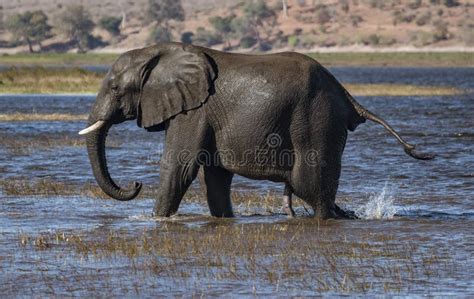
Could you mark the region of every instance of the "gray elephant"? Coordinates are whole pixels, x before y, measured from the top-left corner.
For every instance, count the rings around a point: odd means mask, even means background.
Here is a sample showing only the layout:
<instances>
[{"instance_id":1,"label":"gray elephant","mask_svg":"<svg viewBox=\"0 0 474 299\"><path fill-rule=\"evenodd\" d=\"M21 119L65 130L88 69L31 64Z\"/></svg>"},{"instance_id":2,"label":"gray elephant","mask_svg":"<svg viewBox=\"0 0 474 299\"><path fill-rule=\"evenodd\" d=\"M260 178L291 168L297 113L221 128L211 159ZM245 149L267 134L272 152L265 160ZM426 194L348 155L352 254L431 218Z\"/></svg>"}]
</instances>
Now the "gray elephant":
<instances>
[{"instance_id":1,"label":"gray elephant","mask_svg":"<svg viewBox=\"0 0 474 299\"><path fill-rule=\"evenodd\" d=\"M288 52L268 55L249 55L228 53L180 43L164 43L145 48L129 51L120 56L104 79L89 117L88 127L79 133L87 135L87 148L93 172L98 184L104 192L115 199L124 201L136 198L143 184L136 182L128 189L118 186L110 176L107 166L105 151L106 134L112 125L136 118L138 126L150 131L165 131L165 150L161 162L160 179L154 212L158 216L170 216L176 212L185 193L197 175L199 168L203 168L206 194L211 216L233 217L230 193L233 175L238 174L248 178L281 182L291 186L291 191L312 207L319 218L324 219L344 216L344 212L334 204L341 170L341 161L348 130L352 131L367 119L383 125L401 143L408 154L416 159L431 159L434 155L417 153L414 146L407 143L383 120L361 106L327 70L314 60L302 54Z\"/></svg>"}]
</instances>

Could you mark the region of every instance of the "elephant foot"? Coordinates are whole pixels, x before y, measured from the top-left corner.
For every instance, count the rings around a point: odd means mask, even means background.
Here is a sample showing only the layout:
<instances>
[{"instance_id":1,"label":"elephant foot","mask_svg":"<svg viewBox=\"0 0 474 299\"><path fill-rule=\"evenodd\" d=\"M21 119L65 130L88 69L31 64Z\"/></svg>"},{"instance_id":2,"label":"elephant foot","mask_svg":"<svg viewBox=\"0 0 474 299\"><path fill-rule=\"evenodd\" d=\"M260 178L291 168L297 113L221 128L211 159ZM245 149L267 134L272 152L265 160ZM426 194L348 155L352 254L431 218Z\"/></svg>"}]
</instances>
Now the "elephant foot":
<instances>
[{"instance_id":1,"label":"elephant foot","mask_svg":"<svg viewBox=\"0 0 474 299\"><path fill-rule=\"evenodd\" d=\"M359 219L356 215L354 211L346 211L342 209L337 205L335 203L335 212L337 216L337 218L344 219Z\"/></svg>"},{"instance_id":2,"label":"elephant foot","mask_svg":"<svg viewBox=\"0 0 474 299\"><path fill-rule=\"evenodd\" d=\"M295 216L295 213L292 207L292 202L291 193L287 195L284 195L283 198L283 210L287 216L291 218Z\"/></svg>"},{"instance_id":3,"label":"elephant foot","mask_svg":"<svg viewBox=\"0 0 474 299\"><path fill-rule=\"evenodd\" d=\"M291 208L293 207L288 206L284 206L283 210L286 215L290 218L291 218L295 217L295 213L293 209Z\"/></svg>"}]
</instances>

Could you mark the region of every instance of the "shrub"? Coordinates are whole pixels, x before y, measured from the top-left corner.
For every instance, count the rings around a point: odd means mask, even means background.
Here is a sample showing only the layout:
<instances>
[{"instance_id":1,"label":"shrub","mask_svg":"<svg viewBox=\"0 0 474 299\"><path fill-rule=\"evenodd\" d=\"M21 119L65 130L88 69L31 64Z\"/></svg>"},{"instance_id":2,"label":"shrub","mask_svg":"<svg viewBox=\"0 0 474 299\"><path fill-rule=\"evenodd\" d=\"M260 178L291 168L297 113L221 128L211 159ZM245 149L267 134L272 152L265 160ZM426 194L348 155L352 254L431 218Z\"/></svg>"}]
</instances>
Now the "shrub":
<instances>
[{"instance_id":1,"label":"shrub","mask_svg":"<svg viewBox=\"0 0 474 299\"><path fill-rule=\"evenodd\" d=\"M318 10L317 8L317 15L316 13L317 22L320 24L325 24L331 21L331 15L329 9L325 6L320 6Z\"/></svg>"},{"instance_id":2,"label":"shrub","mask_svg":"<svg viewBox=\"0 0 474 299\"><path fill-rule=\"evenodd\" d=\"M387 36L379 36L379 40L378 44L381 45L386 46L390 46L396 44L397 42L396 38Z\"/></svg>"},{"instance_id":3,"label":"shrub","mask_svg":"<svg viewBox=\"0 0 474 299\"><path fill-rule=\"evenodd\" d=\"M366 3L372 8L384 9L385 5L385 1L377 0L365 0Z\"/></svg>"},{"instance_id":4,"label":"shrub","mask_svg":"<svg viewBox=\"0 0 474 299\"><path fill-rule=\"evenodd\" d=\"M467 45L467 46L471 46L474 45L474 23L466 23L465 25L464 23L460 31L460 37L463 43Z\"/></svg>"},{"instance_id":5,"label":"shrub","mask_svg":"<svg viewBox=\"0 0 474 299\"><path fill-rule=\"evenodd\" d=\"M380 41L380 36L376 34L371 34L364 38L363 38L362 42L366 45L378 45Z\"/></svg>"},{"instance_id":6,"label":"shrub","mask_svg":"<svg viewBox=\"0 0 474 299\"><path fill-rule=\"evenodd\" d=\"M359 23L360 23L364 20L363 19L360 15L351 15L350 17L351 23L354 27L358 27Z\"/></svg>"},{"instance_id":7,"label":"shrub","mask_svg":"<svg viewBox=\"0 0 474 299\"><path fill-rule=\"evenodd\" d=\"M250 48L254 46L257 42L257 41L254 37L250 36L246 36L240 39L240 46L243 48Z\"/></svg>"},{"instance_id":8,"label":"shrub","mask_svg":"<svg viewBox=\"0 0 474 299\"><path fill-rule=\"evenodd\" d=\"M114 36L120 35L120 25L122 21L122 18L118 17L110 16L105 16L100 19L99 23L100 27L104 29Z\"/></svg>"},{"instance_id":9,"label":"shrub","mask_svg":"<svg viewBox=\"0 0 474 299\"><path fill-rule=\"evenodd\" d=\"M346 13L348 13L350 9L349 0L339 0L339 3L341 7L341 10Z\"/></svg>"},{"instance_id":10,"label":"shrub","mask_svg":"<svg viewBox=\"0 0 474 299\"><path fill-rule=\"evenodd\" d=\"M258 49L261 51L270 51L272 48L273 47L271 43L269 42L262 41L259 45Z\"/></svg>"},{"instance_id":11,"label":"shrub","mask_svg":"<svg viewBox=\"0 0 474 299\"><path fill-rule=\"evenodd\" d=\"M422 26L428 23L431 19L431 14L430 12L426 12L418 17L415 22L418 26Z\"/></svg>"},{"instance_id":12,"label":"shrub","mask_svg":"<svg viewBox=\"0 0 474 299\"><path fill-rule=\"evenodd\" d=\"M414 41L415 46L426 46L434 43L435 41L435 39L433 33L422 31L417 31L419 32L414 32L410 33L410 39L413 43Z\"/></svg>"},{"instance_id":13,"label":"shrub","mask_svg":"<svg viewBox=\"0 0 474 299\"><path fill-rule=\"evenodd\" d=\"M457 0L442 0L442 3L447 7L455 7L460 5L459 1Z\"/></svg>"},{"instance_id":14,"label":"shrub","mask_svg":"<svg viewBox=\"0 0 474 299\"><path fill-rule=\"evenodd\" d=\"M188 32L183 32L181 36L181 42L187 44L191 44L193 42L193 38L194 34L193 32L187 31Z\"/></svg>"},{"instance_id":15,"label":"shrub","mask_svg":"<svg viewBox=\"0 0 474 299\"><path fill-rule=\"evenodd\" d=\"M408 7L411 9L417 9L421 7L422 1L423 0L412 0L412 1L408 3Z\"/></svg>"},{"instance_id":16,"label":"shrub","mask_svg":"<svg viewBox=\"0 0 474 299\"><path fill-rule=\"evenodd\" d=\"M296 47L299 43L299 39L298 36L294 35L292 35L288 37L288 46L292 47Z\"/></svg>"},{"instance_id":17,"label":"shrub","mask_svg":"<svg viewBox=\"0 0 474 299\"><path fill-rule=\"evenodd\" d=\"M151 32L150 34L149 41L153 43L168 42L172 40L172 35L170 31L167 27L161 26L156 26Z\"/></svg>"},{"instance_id":18,"label":"shrub","mask_svg":"<svg viewBox=\"0 0 474 299\"><path fill-rule=\"evenodd\" d=\"M433 34L436 41L445 40L449 38L448 23L445 22L440 19L433 22L433 24L435 29Z\"/></svg>"},{"instance_id":19,"label":"shrub","mask_svg":"<svg viewBox=\"0 0 474 299\"><path fill-rule=\"evenodd\" d=\"M222 37L219 35L215 33L209 31L203 28L204 27L199 27L196 32L194 36L193 41L197 44L210 47L219 44L223 42Z\"/></svg>"}]
</instances>

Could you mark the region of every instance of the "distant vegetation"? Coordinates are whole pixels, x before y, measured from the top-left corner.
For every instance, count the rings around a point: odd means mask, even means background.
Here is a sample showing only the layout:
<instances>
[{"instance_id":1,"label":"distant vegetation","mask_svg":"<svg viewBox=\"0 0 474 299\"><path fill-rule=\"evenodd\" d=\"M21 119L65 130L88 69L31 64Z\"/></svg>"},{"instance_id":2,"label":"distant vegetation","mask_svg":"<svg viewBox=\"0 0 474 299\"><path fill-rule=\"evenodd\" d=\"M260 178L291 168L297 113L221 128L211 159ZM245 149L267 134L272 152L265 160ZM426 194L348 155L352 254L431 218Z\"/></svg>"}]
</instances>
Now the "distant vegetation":
<instances>
[{"instance_id":1,"label":"distant vegetation","mask_svg":"<svg viewBox=\"0 0 474 299\"><path fill-rule=\"evenodd\" d=\"M317 47L346 46L356 44L372 46L412 45L417 46L440 45L474 45L474 22L472 17L474 4L466 0L339 0L335 1L321 0L260 0L224 1L221 7L183 7L184 0L140 0L139 10L129 14L130 7L125 7L128 1L117 1L121 11L114 10L116 16L108 10L107 15L90 14L94 7L89 6L57 4L54 11L35 10L6 15L0 5L0 47L11 47L26 44L31 53L37 44L37 51L64 51L75 49L80 52L109 45L125 47L130 43L144 45L158 42L177 41L207 46L215 46L225 49L249 48L262 51L285 47L303 49ZM62 39L61 45L48 42L48 47L42 47L46 39ZM135 40L141 38L143 43Z\"/></svg>"},{"instance_id":2,"label":"distant vegetation","mask_svg":"<svg viewBox=\"0 0 474 299\"><path fill-rule=\"evenodd\" d=\"M95 93L99 90L101 81L103 74L96 72L83 70L79 68L69 68L65 69L57 68L33 67L18 68L14 67L0 72L0 94L5 93L26 93L51 94L76 93ZM459 89L450 87L385 84L344 84L348 91L357 96L402 96L451 95L463 93L465 91ZM26 121L29 119L22 114L12 115L14 114L4 115L0 114L0 121ZM61 116L55 115L56 118Z\"/></svg>"}]
</instances>

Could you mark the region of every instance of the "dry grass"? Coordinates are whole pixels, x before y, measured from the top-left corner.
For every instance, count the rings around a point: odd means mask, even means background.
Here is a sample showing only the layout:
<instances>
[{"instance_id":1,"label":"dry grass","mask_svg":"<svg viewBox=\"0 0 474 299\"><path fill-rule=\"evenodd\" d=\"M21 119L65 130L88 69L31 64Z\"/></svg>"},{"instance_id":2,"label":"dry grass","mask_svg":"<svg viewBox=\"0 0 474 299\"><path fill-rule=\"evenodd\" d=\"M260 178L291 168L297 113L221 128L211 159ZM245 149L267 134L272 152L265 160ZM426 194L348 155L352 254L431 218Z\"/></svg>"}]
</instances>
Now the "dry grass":
<instances>
[{"instance_id":1,"label":"dry grass","mask_svg":"<svg viewBox=\"0 0 474 299\"><path fill-rule=\"evenodd\" d=\"M400 84L343 84L351 94L355 96L442 96L462 94L464 92L457 88L451 87L429 86L423 86Z\"/></svg>"},{"instance_id":2,"label":"dry grass","mask_svg":"<svg viewBox=\"0 0 474 299\"><path fill-rule=\"evenodd\" d=\"M112 199L108 196L95 184L76 185L49 179L44 179L32 180L18 178L20 179L10 179L0 180L0 189L5 196L36 196L40 197L49 196L82 196L99 199ZM266 194L262 194L255 192L250 192L234 191L232 194L232 201L235 211L243 215L253 215L257 214L264 215L268 215L281 213L282 199L282 195L278 193L270 192ZM193 188L187 191L182 204L187 203L196 203L205 206L207 205L205 196L201 190ZM145 185L137 199L151 198L155 198L158 190L158 185ZM298 210L303 211L306 216L311 214L311 208L303 203L303 201L296 199L294 202L294 208ZM346 201L346 198L340 198L337 202Z\"/></svg>"},{"instance_id":3,"label":"dry grass","mask_svg":"<svg viewBox=\"0 0 474 299\"><path fill-rule=\"evenodd\" d=\"M35 152L42 151L64 147L85 147L86 145L85 138L77 134L57 133L56 134L40 133L32 135L28 134L18 134L14 135L8 134L0 134L0 140L2 140L0 147L5 149L10 155L20 156L29 155ZM118 148L123 145L123 140L111 137L107 141L107 147L112 148Z\"/></svg>"},{"instance_id":4,"label":"dry grass","mask_svg":"<svg viewBox=\"0 0 474 299\"><path fill-rule=\"evenodd\" d=\"M83 70L79 68L65 68L67 69L36 67L28 68L11 68L5 71L0 72L0 93L37 93L41 94L56 93L95 93L99 88L100 83L104 75L99 73Z\"/></svg>"},{"instance_id":5,"label":"dry grass","mask_svg":"<svg viewBox=\"0 0 474 299\"><path fill-rule=\"evenodd\" d=\"M38 94L73 93L79 94L84 93L96 93L103 78L103 74L83 70L75 68L71 69L53 69L38 67L32 68L13 68L6 71L0 72L0 93L34 93ZM453 87L425 86L394 84L344 84L352 94L359 96L436 96L462 94L464 91ZM11 115L1 114L0 121L12 121L31 120L61 120L68 121L85 119L86 115L63 115L59 114L43 115L38 115L32 114L31 119L26 114Z\"/></svg>"},{"instance_id":6,"label":"dry grass","mask_svg":"<svg viewBox=\"0 0 474 299\"><path fill-rule=\"evenodd\" d=\"M27 113L14 113L10 114L0 114L0 122L13 122L17 121L19 122L40 121L82 121L87 120L88 115L80 114L73 114L53 113L49 114Z\"/></svg>"},{"instance_id":7,"label":"dry grass","mask_svg":"<svg viewBox=\"0 0 474 299\"><path fill-rule=\"evenodd\" d=\"M314 293L335 292L356 292L365 293L375 290L395 293L409 289L410 284L429 284L430 278L451 271L452 262L447 254L438 254L424 250L417 241L400 242L381 234L364 235L357 233L350 235L340 235L330 222L317 223L311 219L294 222L264 224L250 223L238 225L229 221L217 219L194 229L172 221L161 222L158 228L145 230L131 234L124 230L96 231L85 233L58 232L35 235L20 234L18 242L23 250L35 250L40 255L44 252L54 251L61 252L61 256L68 256L82 259L107 262L111 265L118 261L128 260L128 265L123 270L123 278L143 273L143 277L165 279L180 282L181 287L190 280L209 281L215 284L243 283L272 286L274 290L307 290Z\"/></svg>"},{"instance_id":8,"label":"dry grass","mask_svg":"<svg viewBox=\"0 0 474 299\"><path fill-rule=\"evenodd\" d=\"M8 179L0 181L0 189L6 196L75 196L79 195L92 197L95 198L106 198L106 196L97 185L86 184L82 186L72 185L62 182L46 179L33 180L21 179Z\"/></svg>"}]
</instances>

